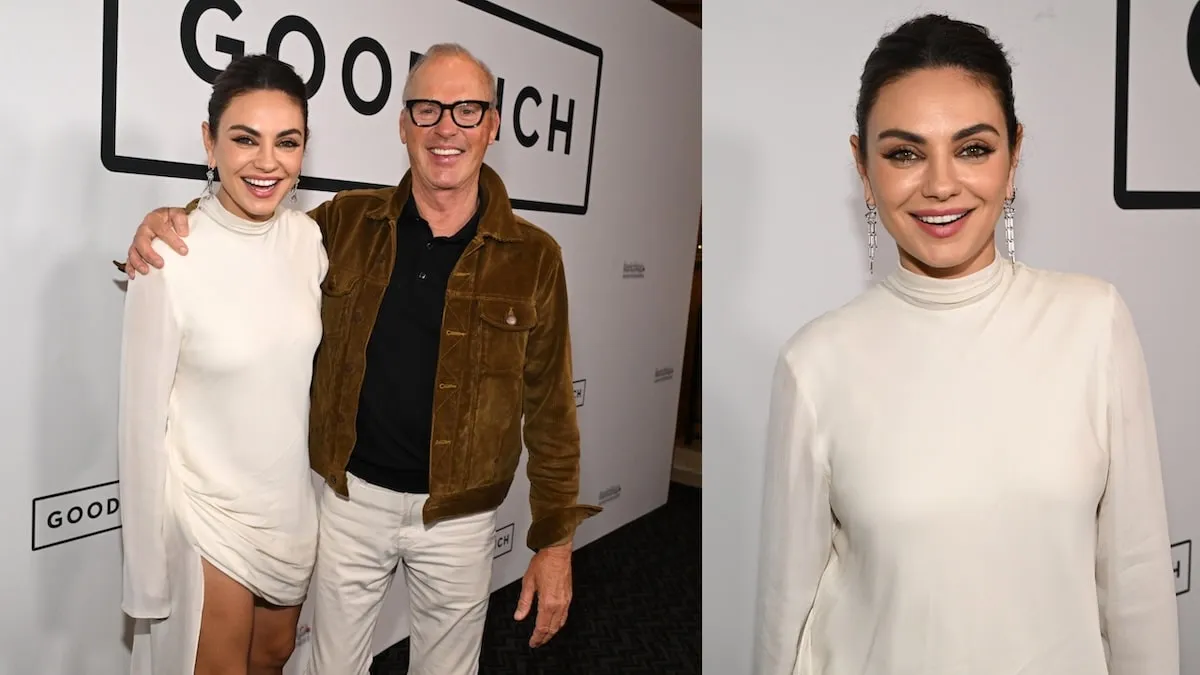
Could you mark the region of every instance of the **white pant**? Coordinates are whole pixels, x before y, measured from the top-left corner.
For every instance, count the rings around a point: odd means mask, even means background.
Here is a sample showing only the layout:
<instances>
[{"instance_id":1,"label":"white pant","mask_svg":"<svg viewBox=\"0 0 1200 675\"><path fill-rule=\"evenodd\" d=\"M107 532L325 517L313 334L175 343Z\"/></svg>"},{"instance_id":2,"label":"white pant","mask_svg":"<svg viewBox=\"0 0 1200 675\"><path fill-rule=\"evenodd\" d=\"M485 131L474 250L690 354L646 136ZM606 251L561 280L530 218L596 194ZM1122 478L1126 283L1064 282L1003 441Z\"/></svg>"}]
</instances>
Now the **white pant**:
<instances>
[{"instance_id":1,"label":"white pant","mask_svg":"<svg viewBox=\"0 0 1200 675\"><path fill-rule=\"evenodd\" d=\"M476 675L490 591L496 511L441 521L426 528L420 515L427 496L393 492L347 474L349 500L325 486L322 499L317 560L309 598L313 603L312 654L306 675L367 675L372 661L371 639L383 600L399 564L404 571L410 606L410 675Z\"/></svg>"}]
</instances>

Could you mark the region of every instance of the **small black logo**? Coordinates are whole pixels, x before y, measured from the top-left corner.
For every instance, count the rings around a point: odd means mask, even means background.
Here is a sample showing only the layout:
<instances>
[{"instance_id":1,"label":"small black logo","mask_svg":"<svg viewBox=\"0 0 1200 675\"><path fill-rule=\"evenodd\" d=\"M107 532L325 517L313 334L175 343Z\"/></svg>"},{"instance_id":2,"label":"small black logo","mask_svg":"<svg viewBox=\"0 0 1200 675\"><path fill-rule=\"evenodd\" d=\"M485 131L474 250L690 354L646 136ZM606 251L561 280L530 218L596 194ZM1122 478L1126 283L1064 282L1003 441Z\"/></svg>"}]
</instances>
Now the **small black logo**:
<instances>
[{"instance_id":1,"label":"small black logo","mask_svg":"<svg viewBox=\"0 0 1200 675\"><path fill-rule=\"evenodd\" d=\"M1175 580L1176 596L1190 592L1191 563L1192 543L1190 539L1174 544L1171 548L1174 578Z\"/></svg>"},{"instance_id":2,"label":"small black logo","mask_svg":"<svg viewBox=\"0 0 1200 675\"><path fill-rule=\"evenodd\" d=\"M586 390L586 379L575 380L573 384L574 389L575 403L577 408L584 405Z\"/></svg>"},{"instance_id":3,"label":"small black logo","mask_svg":"<svg viewBox=\"0 0 1200 675\"><path fill-rule=\"evenodd\" d=\"M515 524L511 523L496 530L495 541L494 559L510 553L513 549L514 544L513 539L515 531Z\"/></svg>"},{"instance_id":4,"label":"small black logo","mask_svg":"<svg viewBox=\"0 0 1200 675\"><path fill-rule=\"evenodd\" d=\"M121 528L120 502L117 481L105 483L39 497L32 500L32 550L36 551L82 539Z\"/></svg>"}]
</instances>

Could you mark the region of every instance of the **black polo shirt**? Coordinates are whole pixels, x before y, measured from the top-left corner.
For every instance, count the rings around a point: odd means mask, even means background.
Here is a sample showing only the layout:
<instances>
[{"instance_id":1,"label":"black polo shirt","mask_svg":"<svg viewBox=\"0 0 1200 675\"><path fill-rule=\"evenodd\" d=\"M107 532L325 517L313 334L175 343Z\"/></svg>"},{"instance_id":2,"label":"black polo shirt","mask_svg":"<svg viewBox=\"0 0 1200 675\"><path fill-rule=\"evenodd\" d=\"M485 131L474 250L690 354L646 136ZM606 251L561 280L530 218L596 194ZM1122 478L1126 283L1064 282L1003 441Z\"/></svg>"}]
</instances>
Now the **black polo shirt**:
<instances>
[{"instance_id":1,"label":"black polo shirt","mask_svg":"<svg viewBox=\"0 0 1200 675\"><path fill-rule=\"evenodd\" d=\"M453 237L434 237L427 221L421 217L411 195L396 224L396 261L367 347L366 364L357 417L357 440L346 470L367 482L399 492L427 494L429 490L430 449L433 406L445 296L449 277L466 247L476 234L483 201L469 222Z\"/></svg>"}]
</instances>

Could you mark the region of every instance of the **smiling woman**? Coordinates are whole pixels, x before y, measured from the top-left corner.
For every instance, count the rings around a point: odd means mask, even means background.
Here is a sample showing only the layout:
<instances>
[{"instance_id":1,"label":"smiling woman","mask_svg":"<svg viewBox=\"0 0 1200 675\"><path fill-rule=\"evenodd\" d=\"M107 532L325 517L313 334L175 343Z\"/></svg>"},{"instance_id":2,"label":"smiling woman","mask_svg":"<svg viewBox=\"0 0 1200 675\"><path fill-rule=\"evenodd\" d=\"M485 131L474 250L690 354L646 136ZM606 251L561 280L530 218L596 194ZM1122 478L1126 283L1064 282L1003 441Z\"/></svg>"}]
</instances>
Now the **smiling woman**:
<instances>
[{"instance_id":1,"label":"smiling woman","mask_svg":"<svg viewBox=\"0 0 1200 675\"><path fill-rule=\"evenodd\" d=\"M909 53L901 40L881 41L864 70L859 104L856 112L858 131L850 141L869 211L875 213L898 244L901 264L909 270L936 277L955 277L976 272L993 261L995 225L1007 200L1015 198L1015 178L1023 131L1016 117L1011 72L1003 52L991 44L970 25L928 22L912 26L938 32L930 35L942 49L923 54Z\"/></svg>"},{"instance_id":2,"label":"smiling woman","mask_svg":"<svg viewBox=\"0 0 1200 675\"><path fill-rule=\"evenodd\" d=\"M189 672L281 673L295 645L296 624L315 564L317 533L316 499L309 473L307 439L310 380L315 349L322 336L320 286L329 265L317 223L300 211L280 207L287 193L295 190L308 134L305 84L289 66L267 55L235 59L215 81L202 134L210 175L204 196L189 215L189 254L185 258L156 241L157 250L172 263L130 281L125 305L119 409L119 468L124 564L123 610L142 624L134 636L133 675L163 675ZM220 185L214 188L214 168L220 172Z\"/></svg>"},{"instance_id":3,"label":"smiling woman","mask_svg":"<svg viewBox=\"0 0 1200 675\"><path fill-rule=\"evenodd\" d=\"M231 65L224 76L217 79L208 107L209 119L202 123L202 136L208 159L208 191L212 190L214 166L221 177L221 189L215 194L221 205L239 217L261 222L273 216L286 191L291 189L293 196L298 183L305 144L309 134L307 123L307 96L304 84L287 65L265 56L253 56ZM275 87L260 87L261 82L238 76L239 72L257 66L261 68L287 69L274 77L267 71L255 74L259 80L273 81ZM290 72L293 77L279 77Z\"/></svg>"},{"instance_id":4,"label":"smiling woman","mask_svg":"<svg viewBox=\"0 0 1200 675\"><path fill-rule=\"evenodd\" d=\"M771 399L757 612L755 675L897 675L904 673L995 675L1179 675L1178 632L1165 503L1147 374L1133 320L1117 289L1097 278L1035 269L1000 256L995 245L995 223L1004 216L1007 242L1012 242L1012 200L1022 132L1014 112L1010 66L1002 49L982 27L935 14L911 20L880 40L863 70L852 156L862 180L872 258L876 222L882 222L899 246L901 268L841 308L809 322L784 345L777 364Z\"/></svg>"}]
</instances>

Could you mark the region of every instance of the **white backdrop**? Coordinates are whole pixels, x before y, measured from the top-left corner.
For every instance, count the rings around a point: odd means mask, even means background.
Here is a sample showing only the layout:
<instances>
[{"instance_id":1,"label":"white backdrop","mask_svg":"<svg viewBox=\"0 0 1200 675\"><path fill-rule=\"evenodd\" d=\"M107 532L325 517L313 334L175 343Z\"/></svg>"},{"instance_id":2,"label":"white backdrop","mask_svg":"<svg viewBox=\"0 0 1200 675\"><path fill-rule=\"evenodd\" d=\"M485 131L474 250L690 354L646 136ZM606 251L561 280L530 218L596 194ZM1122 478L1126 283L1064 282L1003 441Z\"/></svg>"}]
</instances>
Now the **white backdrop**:
<instances>
[{"instance_id":1,"label":"white backdrop","mask_svg":"<svg viewBox=\"0 0 1200 675\"><path fill-rule=\"evenodd\" d=\"M704 671L734 675L749 672L766 416L772 367L781 344L808 320L849 300L868 284L865 211L848 144L861 66L880 35L920 12L942 11L989 26L1009 50L1015 63L1016 105L1026 131L1017 183L1016 244L1020 260L1033 265L1094 274L1114 281L1130 304L1144 345L1155 399L1177 569L1184 675L1200 675L1200 596L1190 589L1190 542L1200 535L1200 461L1195 452L1200 423L1194 409L1200 359L1195 348L1200 230L1200 140L1186 129L1200 118L1200 73L1188 72L1188 26L1191 21L1193 67L1200 69L1200 23L1195 0L1131 0L1116 3L1091 0L945 0L941 4L864 0L823 3L817 19L800 3L775 0L710 0L705 4L704 91L705 292L705 374ZM1118 8L1129 11L1129 133L1117 132ZM1118 207L1114 189L1115 136L1128 136L1127 188L1132 191L1177 193L1121 198L1131 209ZM881 231L880 248L888 253L877 278L895 266L894 244Z\"/></svg>"},{"instance_id":2,"label":"white backdrop","mask_svg":"<svg viewBox=\"0 0 1200 675\"><path fill-rule=\"evenodd\" d=\"M311 102L312 141L301 186L326 190L362 183L395 183L408 165L396 130L401 90L411 56L437 41L462 41L504 79L501 136L487 159L504 177L523 214L563 243L570 293L583 455L581 502L604 502L606 511L582 525L576 542L582 546L666 502L689 296L700 205L700 31L647 0L508 0L497 5L475 0L434 0L424 3L285 1L64 0L52 3L5 3L0 10L0 183L5 211L0 227L0 255L11 283L0 301L6 326L0 354L6 387L0 393L0 445L11 486L0 494L0 599L0 675L114 675L126 671L128 630L120 610L119 504L116 499L115 400L123 294L110 259L123 257L137 222L153 206L183 203L201 193L203 153L200 134L209 87L199 76L228 62L230 50L264 51L274 30L280 54L306 76L322 71L321 85ZM528 484L523 467L499 516L495 588L520 578L531 555L525 547ZM403 581L396 581L374 647L382 649L408 635ZM355 104L345 92L343 65L348 50L362 53L350 71ZM330 193L301 191L304 206L315 205Z\"/></svg>"}]
</instances>

